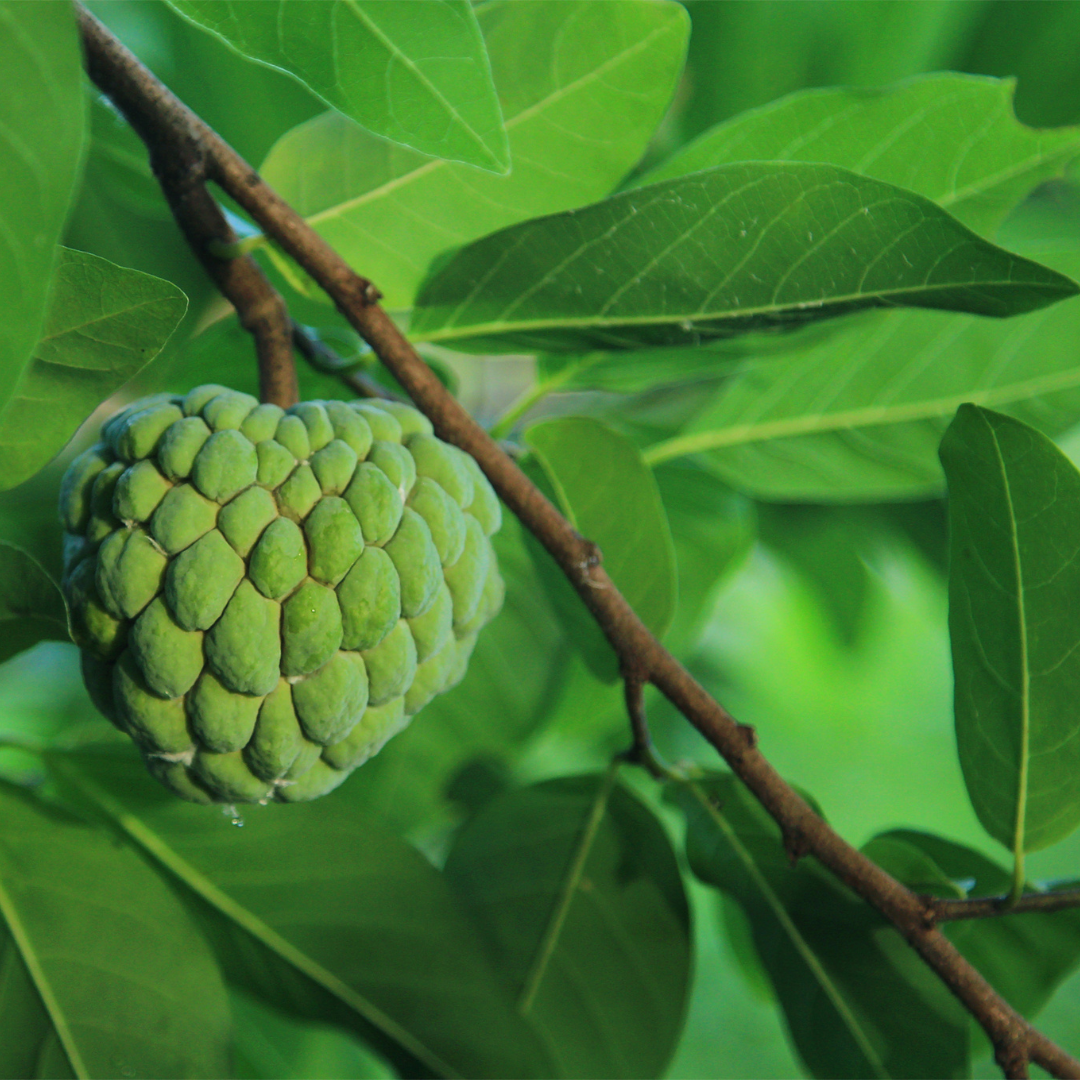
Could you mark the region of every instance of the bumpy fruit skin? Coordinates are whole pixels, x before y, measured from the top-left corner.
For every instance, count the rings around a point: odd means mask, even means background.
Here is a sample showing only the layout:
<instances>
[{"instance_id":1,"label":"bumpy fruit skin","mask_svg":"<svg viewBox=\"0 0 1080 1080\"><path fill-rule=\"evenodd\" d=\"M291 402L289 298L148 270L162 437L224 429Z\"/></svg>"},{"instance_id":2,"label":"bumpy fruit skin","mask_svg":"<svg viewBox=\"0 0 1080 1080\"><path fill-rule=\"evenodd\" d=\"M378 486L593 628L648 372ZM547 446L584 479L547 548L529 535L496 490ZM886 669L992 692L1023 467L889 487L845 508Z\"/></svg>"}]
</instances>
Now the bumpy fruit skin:
<instances>
[{"instance_id":1,"label":"bumpy fruit skin","mask_svg":"<svg viewBox=\"0 0 1080 1080\"><path fill-rule=\"evenodd\" d=\"M182 397L159 395L135 402L106 421L100 442L72 462L61 485L60 516L65 532L65 591L89 693L101 711L136 742L151 773L181 797L200 802L306 801L327 793L401 729L431 699L461 680L478 632L501 609L503 589L490 539L501 523L499 502L472 458L435 437L423 414L398 402L304 402L286 411L222 387L208 384Z\"/></svg>"}]
</instances>

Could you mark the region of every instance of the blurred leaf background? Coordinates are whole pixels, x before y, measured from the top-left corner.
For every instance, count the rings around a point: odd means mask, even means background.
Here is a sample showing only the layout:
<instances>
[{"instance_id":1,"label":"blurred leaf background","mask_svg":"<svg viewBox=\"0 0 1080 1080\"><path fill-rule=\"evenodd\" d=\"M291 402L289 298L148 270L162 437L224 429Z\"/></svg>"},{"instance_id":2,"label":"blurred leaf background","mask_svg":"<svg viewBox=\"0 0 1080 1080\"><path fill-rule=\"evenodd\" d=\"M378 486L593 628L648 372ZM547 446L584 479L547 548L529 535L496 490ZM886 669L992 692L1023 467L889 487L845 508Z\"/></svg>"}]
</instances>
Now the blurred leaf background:
<instances>
[{"instance_id":1,"label":"blurred leaf background","mask_svg":"<svg viewBox=\"0 0 1080 1080\"><path fill-rule=\"evenodd\" d=\"M968 803L956 757L946 616L944 511L939 500L842 508L751 501L683 462L657 470L680 570L678 607L668 641L688 657L695 672L738 718L757 727L764 750L783 774L815 794L834 825L855 844L894 827L933 830L1000 859ZM804 87L877 86L923 72L949 70L1017 78L1016 109L1020 120L1035 127L1080 124L1080 4L1037 0L724 0L687 0L692 27L687 67L669 111L637 170L641 172L720 121ZM564 639L555 615L534 599L542 574L512 522L498 541L512 586L500 641L477 655L466 682L355 776L337 796L376 816L441 861L453 824L509 784L599 769L626 738L620 689L597 678ZM256 376L245 341L222 324L185 352L185 344L223 312L156 193L140 144L104 105L94 99L85 179L64 239L68 245L177 283L192 301L181 329L157 359L122 392L126 398L165 387L181 390L211 379L250 390ZM324 104L280 72L245 60L156 0L110 0L89 5L158 75L250 161L260 164L284 133L324 112ZM684 1036L667 1074L672 1077L788 1077L802 1074L760 971L725 931L741 914L694 884L696 975ZM350 1035L279 1013L233 989L235 1075L246 1077L372 1077L388 1075L386 1065ZM107 731L82 690L73 646L46 642L0 667L0 735L33 742L69 730L73 739ZM82 438L44 472L0 498L0 539L17 542L58 573L59 542L54 509L59 473ZM533 360L441 354L466 404L483 420L494 419L533 379ZM658 746L667 757L713 763L709 748L662 701L649 699ZM1040 1017L1043 1031L1068 1046L1080 1045L1079 973L1064 985ZM1080 862L1080 833L1028 859L1031 878L1074 877ZM290 293L296 317L334 328L330 310ZM35 767L32 757L5 749L0 756L4 774L25 779ZM304 370L305 395L344 394L336 383ZM1055 190L1028 208L1025 227L1037 234L1043 205L1069 197ZM641 405L652 420L680 404L659 394ZM625 400L607 391L594 395L598 408L625 412ZM513 717L495 732L475 718L501 714ZM984 1052L978 1075L995 1074ZM713 514L703 535L700 507ZM683 826L665 809L674 836Z\"/></svg>"}]
</instances>

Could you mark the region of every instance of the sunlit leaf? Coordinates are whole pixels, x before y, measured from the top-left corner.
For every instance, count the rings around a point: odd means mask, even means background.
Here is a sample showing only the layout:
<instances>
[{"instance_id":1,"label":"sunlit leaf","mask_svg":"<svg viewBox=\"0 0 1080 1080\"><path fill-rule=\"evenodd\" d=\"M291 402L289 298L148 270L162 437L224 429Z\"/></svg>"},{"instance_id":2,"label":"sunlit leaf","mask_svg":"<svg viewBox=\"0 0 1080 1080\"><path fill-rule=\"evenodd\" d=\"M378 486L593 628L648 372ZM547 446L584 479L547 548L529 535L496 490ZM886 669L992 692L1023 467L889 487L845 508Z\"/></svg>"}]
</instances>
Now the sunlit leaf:
<instances>
[{"instance_id":1,"label":"sunlit leaf","mask_svg":"<svg viewBox=\"0 0 1080 1080\"><path fill-rule=\"evenodd\" d=\"M171 887L136 854L107 833L40 804L8 785L0 785L0 969L5 973L0 994L0 1072L8 1076L74 1075L82 1078L226 1076L229 1015L224 983L208 946Z\"/></svg>"},{"instance_id":2,"label":"sunlit leaf","mask_svg":"<svg viewBox=\"0 0 1080 1080\"><path fill-rule=\"evenodd\" d=\"M0 407L9 400L44 323L56 250L81 166L85 118L80 51L72 7L66 4L22 3L8 0L0 4L0 37L4 42L4 56L0 71Z\"/></svg>"},{"instance_id":3,"label":"sunlit leaf","mask_svg":"<svg viewBox=\"0 0 1080 1080\"><path fill-rule=\"evenodd\" d=\"M750 160L825 162L919 193L948 209L958 220L982 235L990 235L1011 208L1039 183L1062 173L1066 164L1080 154L1080 127L1039 132L1020 123L1012 112L1015 82L953 73L927 75L886 88L832 88L801 91L716 126L633 183L638 186L733 162Z\"/></svg>"},{"instance_id":4,"label":"sunlit leaf","mask_svg":"<svg viewBox=\"0 0 1080 1080\"><path fill-rule=\"evenodd\" d=\"M930 496L942 491L943 479L936 451L941 435L957 407L965 401L1005 409L1056 434L1074 425L1080 403L1080 373L1075 342L1080 330L1080 303L1071 301L1002 322L960 315L915 311L862 314L833 335L800 348L793 339L788 353L746 360L736 376L709 394L677 436L650 447L644 456L653 463L695 453L729 483L758 497L778 500L869 501ZM1080 272L1080 256L1047 251L1046 258L1065 270Z\"/></svg>"},{"instance_id":5,"label":"sunlit leaf","mask_svg":"<svg viewBox=\"0 0 1080 1080\"><path fill-rule=\"evenodd\" d=\"M0 415L0 490L16 486L44 466L66 443L93 410L158 354L188 309L186 296L172 283L122 267L83 252L62 248L46 320L31 362Z\"/></svg>"},{"instance_id":6,"label":"sunlit leaf","mask_svg":"<svg viewBox=\"0 0 1080 1080\"><path fill-rule=\"evenodd\" d=\"M293 74L327 103L376 133L424 152L505 173L511 161L481 33L468 0L440 0L419 4L409 0L279 0L275 3L233 2L229 0L168 0L181 14L221 37L242 55Z\"/></svg>"},{"instance_id":7,"label":"sunlit leaf","mask_svg":"<svg viewBox=\"0 0 1080 1080\"><path fill-rule=\"evenodd\" d=\"M563 1076L647 1077L661 1075L673 1052L681 1028L690 975L690 919L679 868L664 829L648 809L617 784L611 774L553 780L505 794L491 802L458 834L445 866L450 881L467 900L492 943L499 964L518 997L519 1009L531 1019Z\"/></svg>"},{"instance_id":8,"label":"sunlit leaf","mask_svg":"<svg viewBox=\"0 0 1080 1080\"><path fill-rule=\"evenodd\" d=\"M580 349L685 344L774 325L790 326L861 308L906 305L1002 316L1022 313L1077 293L1077 284L1053 271L986 243L925 198L830 165L751 162L724 166L630 191L586 208L523 223L477 241L450 258L423 286L411 326L414 338L476 348Z\"/></svg>"},{"instance_id":9,"label":"sunlit leaf","mask_svg":"<svg viewBox=\"0 0 1080 1080\"><path fill-rule=\"evenodd\" d=\"M538 215L581 205L606 195L638 161L670 101L680 73L689 28L685 10L675 3L632 0L601 4L578 0L544 4L497 0L477 8L505 118L513 166L509 176L497 177L419 154L373 136L333 112L300 126L279 139L262 166L263 174L354 267L377 283L389 308L411 308L418 287L435 256L506 225Z\"/></svg>"},{"instance_id":10,"label":"sunlit leaf","mask_svg":"<svg viewBox=\"0 0 1080 1080\"><path fill-rule=\"evenodd\" d=\"M1024 423L973 405L963 405L941 441L941 457L949 487L950 554L949 621L955 684L955 715L960 760L971 801L982 825L1014 854L1020 876L1024 852L1044 847L1068 835L1080 822L1080 718L1075 707L1080 691L1080 633L1074 613L1080 601L1080 472L1048 438Z\"/></svg>"}]
</instances>

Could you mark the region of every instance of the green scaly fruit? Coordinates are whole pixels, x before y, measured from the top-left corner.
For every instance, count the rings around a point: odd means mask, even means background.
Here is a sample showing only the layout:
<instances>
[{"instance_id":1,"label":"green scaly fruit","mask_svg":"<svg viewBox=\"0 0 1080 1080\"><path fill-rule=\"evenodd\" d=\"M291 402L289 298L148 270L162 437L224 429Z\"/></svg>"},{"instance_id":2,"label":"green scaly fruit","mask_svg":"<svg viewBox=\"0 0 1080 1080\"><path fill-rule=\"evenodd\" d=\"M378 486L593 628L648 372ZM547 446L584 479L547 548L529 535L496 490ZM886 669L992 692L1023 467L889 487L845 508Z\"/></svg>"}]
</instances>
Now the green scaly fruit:
<instances>
[{"instance_id":1,"label":"green scaly fruit","mask_svg":"<svg viewBox=\"0 0 1080 1080\"><path fill-rule=\"evenodd\" d=\"M101 441L72 462L61 485L60 515L65 531L65 590L88 689L100 710L137 743L151 773L184 799L225 803L309 800L327 793L394 735L433 697L461 681L478 632L502 607L503 589L490 539L501 523L499 501L472 458L434 436L428 419L410 406L389 402L304 402L286 411L214 384L180 397L159 395L133 403L104 423Z\"/></svg>"}]
</instances>

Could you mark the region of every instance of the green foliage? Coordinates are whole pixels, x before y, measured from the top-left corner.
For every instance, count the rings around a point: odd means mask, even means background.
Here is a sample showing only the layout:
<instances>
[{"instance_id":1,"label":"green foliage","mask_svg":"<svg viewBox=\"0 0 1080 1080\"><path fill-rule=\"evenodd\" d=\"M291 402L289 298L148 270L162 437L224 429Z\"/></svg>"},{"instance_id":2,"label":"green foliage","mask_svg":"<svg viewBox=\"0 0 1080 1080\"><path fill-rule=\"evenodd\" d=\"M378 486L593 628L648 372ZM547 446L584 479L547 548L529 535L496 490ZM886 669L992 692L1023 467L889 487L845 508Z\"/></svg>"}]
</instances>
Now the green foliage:
<instances>
[{"instance_id":1,"label":"green foliage","mask_svg":"<svg viewBox=\"0 0 1080 1080\"><path fill-rule=\"evenodd\" d=\"M359 1030L398 1065L448 1075L540 1075L546 1058L525 1023L517 1018L474 928L444 877L403 841L368 822L357 844L356 819L345 803L330 800L273 814L272 808L252 808L242 820L243 834L234 830L227 817L181 803L156 789L131 756L56 757L51 763L58 776L170 875L189 897L200 901L193 909L229 979L254 994L302 1015L320 1016Z\"/></svg>"},{"instance_id":2,"label":"green foliage","mask_svg":"<svg viewBox=\"0 0 1080 1080\"><path fill-rule=\"evenodd\" d=\"M1080 130L1034 131L1017 122L1012 110L1015 82L947 74L924 77L882 90L831 89L801 92L721 124L635 181L635 187L734 162L751 160L825 162L925 195L979 234L990 236L1006 215L1035 185L1061 173L1080 150Z\"/></svg>"},{"instance_id":3,"label":"green foliage","mask_svg":"<svg viewBox=\"0 0 1080 1080\"><path fill-rule=\"evenodd\" d=\"M99 404L140 371L158 354L187 310L187 298L169 282L117 266L86 253L61 248L50 304L41 335L29 364L0 415L0 488L14 487L38 471L68 442L77 428Z\"/></svg>"},{"instance_id":4,"label":"green foliage","mask_svg":"<svg viewBox=\"0 0 1080 1080\"><path fill-rule=\"evenodd\" d=\"M678 800L688 818L687 851L692 869L700 878L736 899L749 921L753 943L785 1015L792 1039L811 1075L822 1077L938 1077L967 1075L968 1037L966 1017L956 1001L881 918L819 866L804 859L794 871L775 823L733 776L714 776L679 791Z\"/></svg>"},{"instance_id":5,"label":"green foliage","mask_svg":"<svg viewBox=\"0 0 1080 1080\"><path fill-rule=\"evenodd\" d=\"M1059 985L1080 961L1080 912L1066 911L1053 914L1004 915L994 919L951 922L944 926L946 934L1013 1006L1027 1016L1039 1012ZM985 856L968 847L933 835L909 830L896 830L877 836L862 849L899 880L925 894L957 898L1005 895L1011 884L1010 874ZM911 873L917 861L918 873Z\"/></svg>"},{"instance_id":6,"label":"green foliage","mask_svg":"<svg viewBox=\"0 0 1080 1080\"><path fill-rule=\"evenodd\" d=\"M31 556L13 545L0 542L0 658L5 660L43 640L68 641L68 616L64 600L56 584Z\"/></svg>"},{"instance_id":7,"label":"green foliage","mask_svg":"<svg viewBox=\"0 0 1080 1080\"><path fill-rule=\"evenodd\" d=\"M466 900L493 945L499 965L516 993L519 1011L531 1019L562 1076L644 1077L661 1074L671 1056L682 1022L690 971L690 916L676 859L664 830L648 809L615 782L615 772L604 775L564 778L510 792L490 802L459 832L446 863L446 875Z\"/></svg>"},{"instance_id":8,"label":"green foliage","mask_svg":"<svg viewBox=\"0 0 1080 1080\"><path fill-rule=\"evenodd\" d=\"M1076 293L1073 281L981 241L931 202L897 188L826 165L750 162L719 167L622 194L588 208L512 227L465 247L427 281L418 299L411 326L418 339L478 348L572 349L696 343L709 337L769 326L788 326L866 307L905 305L960 310L995 316L1019 314Z\"/></svg>"},{"instance_id":9,"label":"green foliage","mask_svg":"<svg viewBox=\"0 0 1080 1080\"><path fill-rule=\"evenodd\" d=\"M1023 853L1059 841L1080 824L1080 760L1077 756L1075 625L1071 614L1074 594L1080 587L1080 570L1074 566L1080 523L1080 473L1051 441L1027 425L973 405L963 405L942 441L941 453L950 491L950 626L956 687L956 722L960 760L975 810L988 831L1015 854L1019 886L1023 881Z\"/></svg>"},{"instance_id":10,"label":"green foliage","mask_svg":"<svg viewBox=\"0 0 1080 1080\"><path fill-rule=\"evenodd\" d=\"M224 1074L229 1017L225 986L207 943L177 895L130 848L119 846L109 834L3 784L0 790L0 954L5 972L5 1007L0 1018L0 1068L9 1076L51 1075L156 1077Z\"/></svg>"},{"instance_id":11,"label":"green foliage","mask_svg":"<svg viewBox=\"0 0 1080 1080\"><path fill-rule=\"evenodd\" d=\"M595 540L604 554L604 569L653 633L662 637L673 618L677 591L677 573L671 535L655 480L632 444L602 423L582 417L547 421L529 428L525 438L541 465L564 514L581 534ZM540 563L550 580L572 640L584 643L586 659L600 676L610 681L619 677L616 659L578 598L556 582L551 575L562 576L543 555Z\"/></svg>"},{"instance_id":12,"label":"green foliage","mask_svg":"<svg viewBox=\"0 0 1080 1080\"><path fill-rule=\"evenodd\" d=\"M64 5L24 4L7 0L0 9L0 25L5 41L5 61L0 79L0 202L3 208L2 249L0 261L0 407L9 401L45 321L52 273L57 257L56 247L81 170L85 121L77 35L72 11Z\"/></svg>"},{"instance_id":13,"label":"green foliage","mask_svg":"<svg viewBox=\"0 0 1080 1080\"><path fill-rule=\"evenodd\" d=\"M381 135L438 157L462 161L498 172L509 170L509 152L482 38L467 0L449 0L414 10L409 2L358 0L313 4L292 0L275 5L223 4L215 0L168 0L180 13L220 36L243 55L289 72L332 106Z\"/></svg>"},{"instance_id":14,"label":"green foliage","mask_svg":"<svg viewBox=\"0 0 1080 1080\"><path fill-rule=\"evenodd\" d=\"M505 120L512 164L509 176L493 177L377 139L334 113L325 114L282 136L261 169L266 178L343 255L377 280L390 308L410 308L431 261L440 253L512 223L586 203L606 195L639 159L674 90L683 58L688 28L684 10L672 3L629 0L613 5L574 1L537 5L494 0L478 9Z\"/></svg>"},{"instance_id":15,"label":"green foliage","mask_svg":"<svg viewBox=\"0 0 1080 1080\"><path fill-rule=\"evenodd\" d=\"M1080 324L1080 308L1065 303L1002 322L934 312L866 313L819 343L790 343L790 353L745 360L730 379L696 401L694 413L677 434L648 448L645 458L653 463L697 453L727 482L762 499L837 502L906 499L938 494L944 487L936 448L956 408L966 401L1017 412L1059 435L1073 426L1080 374L1073 343ZM1060 267L1080 271L1080 259L1071 253L1050 258Z\"/></svg>"},{"instance_id":16,"label":"green foliage","mask_svg":"<svg viewBox=\"0 0 1080 1080\"><path fill-rule=\"evenodd\" d=\"M0 94L0 1011L0 1076L968 1076L991 1068L970 1017L885 921L810 857L793 864L773 820L654 686L643 693L663 786L633 765L618 662L592 616L537 539L502 509L474 462L435 439L430 421L399 401L357 402L343 372L404 391L300 268L223 200L242 247L264 265L295 319L342 357L300 364L301 407L260 406L250 338L177 230L139 137L83 77L70 8L0 2L5 61ZM845 836L914 892L957 900L1075 887L1079 846L1073 662L1079 392L1080 132L1080 107L1076 5L1026 3L514 0L90 3L93 13L269 180L384 298L441 379L587 539L636 613L711 694L749 725L775 768L814 789ZM943 932L1005 998L1070 1050L1080 1044L1080 909L943 922ZM226 805L187 805L161 788L101 712L121 715L152 771L182 793ZM386 741L332 796L306 805L258 805L274 791L318 795ZM1010 872L985 853L1001 842L1017 856ZM96 449L81 424L111 414Z\"/></svg>"}]
</instances>

